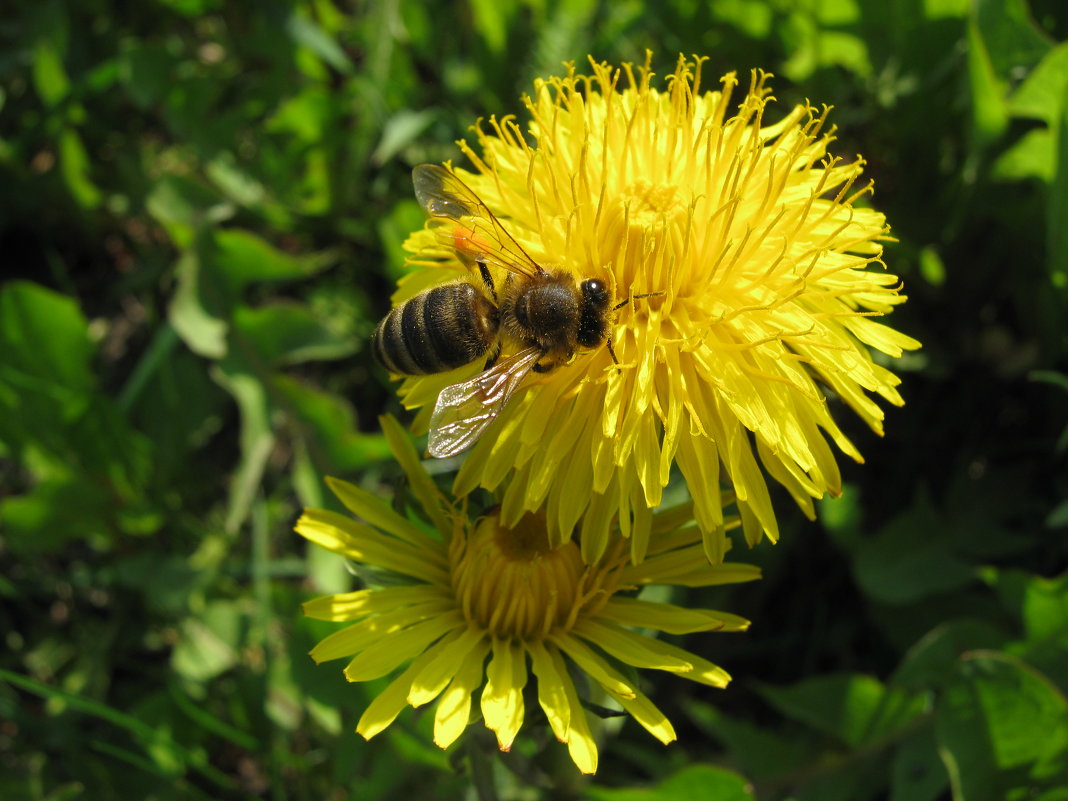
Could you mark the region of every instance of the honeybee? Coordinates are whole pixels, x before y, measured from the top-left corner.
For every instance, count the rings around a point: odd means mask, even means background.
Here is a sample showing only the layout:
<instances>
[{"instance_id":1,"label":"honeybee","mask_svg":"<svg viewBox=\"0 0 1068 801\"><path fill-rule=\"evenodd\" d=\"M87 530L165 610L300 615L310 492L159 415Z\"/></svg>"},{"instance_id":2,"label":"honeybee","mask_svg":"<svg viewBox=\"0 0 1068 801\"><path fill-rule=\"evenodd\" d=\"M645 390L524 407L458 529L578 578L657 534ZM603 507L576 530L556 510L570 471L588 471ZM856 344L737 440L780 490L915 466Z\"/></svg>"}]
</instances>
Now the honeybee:
<instances>
[{"instance_id":1,"label":"honeybee","mask_svg":"<svg viewBox=\"0 0 1068 801\"><path fill-rule=\"evenodd\" d=\"M476 194L455 175L441 166L425 164L413 168L415 196L431 220L439 242L454 251L462 262L479 273L481 288L469 280L457 280L423 291L392 309L374 330L372 352L379 364L394 374L421 375L451 370L488 355L484 370L470 379L441 390L430 421L429 454L442 459L466 451L485 433L529 372L545 373L570 360L578 350L607 346L614 362L618 364L609 336L610 315L630 300L611 306L612 292L602 279L579 279L565 270L546 271L523 250ZM520 344L518 352L500 359L504 337ZM489 267L500 268L507 276L498 288Z\"/></svg>"}]
</instances>

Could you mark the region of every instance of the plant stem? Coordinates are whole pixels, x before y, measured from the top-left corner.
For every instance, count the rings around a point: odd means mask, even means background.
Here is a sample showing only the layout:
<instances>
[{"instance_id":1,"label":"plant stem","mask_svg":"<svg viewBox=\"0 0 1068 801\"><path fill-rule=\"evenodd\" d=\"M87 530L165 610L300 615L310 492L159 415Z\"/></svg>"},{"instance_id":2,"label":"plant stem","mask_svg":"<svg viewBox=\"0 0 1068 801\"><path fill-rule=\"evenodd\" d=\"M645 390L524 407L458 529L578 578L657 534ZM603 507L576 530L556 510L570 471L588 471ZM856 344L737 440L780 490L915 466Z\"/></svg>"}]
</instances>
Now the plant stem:
<instances>
[{"instance_id":1,"label":"plant stem","mask_svg":"<svg viewBox=\"0 0 1068 801\"><path fill-rule=\"evenodd\" d=\"M478 736L469 736L466 741L472 781L479 801L500 801L494 779L494 768L492 756L479 740Z\"/></svg>"}]
</instances>

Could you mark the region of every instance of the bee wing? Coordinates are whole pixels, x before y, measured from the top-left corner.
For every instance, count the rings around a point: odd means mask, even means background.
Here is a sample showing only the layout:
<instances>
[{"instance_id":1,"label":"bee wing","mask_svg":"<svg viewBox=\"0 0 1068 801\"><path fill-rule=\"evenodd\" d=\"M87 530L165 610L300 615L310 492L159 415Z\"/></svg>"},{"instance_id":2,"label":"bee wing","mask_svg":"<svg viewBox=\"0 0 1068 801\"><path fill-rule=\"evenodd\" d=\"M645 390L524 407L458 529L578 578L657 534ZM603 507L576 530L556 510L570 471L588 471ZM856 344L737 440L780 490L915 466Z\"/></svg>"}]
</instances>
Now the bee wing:
<instances>
[{"instance_id":1,"label":"bee wing","mask_svg":"<svg viewBox=\"0 0 1068 801\"><path fill-rule=\"evenodd\" d=\"M422 164L413 168L413 182L417 200L430 218L449 220L456 225L435 227L435 231L442 244L474 262L480 262L529 277L544 275L544 271L507 232L500 222L473 191L451 172L438 165Z\"/></svg>"},{"instance_id":2,"label":"bee wing","mask_svg":"<svg viewBox=\"0 0 1068 801\"><path fill-rule=\"evenodd\" d=\"M444 458L458 454L470 448L490 426L526 376L544 353L540 348L531 347L510 356L489 369L466 381L446 387L440 393L430 422L429 453L436 458Z\"/></svg>"}]
</instances>

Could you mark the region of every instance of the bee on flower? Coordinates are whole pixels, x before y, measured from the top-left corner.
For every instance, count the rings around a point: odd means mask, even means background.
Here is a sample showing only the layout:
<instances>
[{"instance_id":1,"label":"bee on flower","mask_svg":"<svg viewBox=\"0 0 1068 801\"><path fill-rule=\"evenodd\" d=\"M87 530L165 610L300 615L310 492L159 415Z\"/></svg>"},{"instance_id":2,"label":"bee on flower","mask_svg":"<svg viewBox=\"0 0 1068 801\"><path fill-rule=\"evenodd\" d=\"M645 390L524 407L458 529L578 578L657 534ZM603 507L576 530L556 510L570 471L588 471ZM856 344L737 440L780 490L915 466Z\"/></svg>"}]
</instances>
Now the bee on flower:
<instances>
[{"instance_id":1,"label":"bee on flower","mask_svg":"<svg viewBox=\"0 0 1068 801\"><path fill-rule=\"evenodd\" d=\"M591 72L539 80L525 103L531 119L525 131L509 116L476 126L478 150L460 145L476 170L434 168L416 172L417 193L432 222L406 242L414 269L401 283L394 300L404 309L428 287L465 285L478 294L493 331L474 357L435 361L431 369L405 369L403 352L380 359L396 373L408 375L400 389L406 407L427 409L420 420L431 428L431 451L448 456L470 448L453 485L458 496L482 486L501 495L500 524L506 527L543 508L552 546L564 544L578 526L581 555L590 564L605 555L617 524L638 563L649 553L654 514L676 465L688 485L708 561L721 562L727 548L725 502L735 506L746 543L779 537L766 477L781 483L808 516L814 517L813 499L840 492L841 479L832 446L859 462L862 456L832 418L827 395L840 399L880 435L884 413L872 395L899 406L898 377L873 359L872 349L894 358L920 344L877 320L906 299L880 257L889 229L882 214L859 204L872 188L858 183L865 161L829 156L828 110L799 105L771 122L769 76L755 71L744 93L731 72L711 91L702 84L702 60L681 59L660 89L647 61L641 68L591 62ZM552 279L580 293L596 288L597 335L547 346L506 325L508 292L516 273Z\"/></svg>"}]
</instances>

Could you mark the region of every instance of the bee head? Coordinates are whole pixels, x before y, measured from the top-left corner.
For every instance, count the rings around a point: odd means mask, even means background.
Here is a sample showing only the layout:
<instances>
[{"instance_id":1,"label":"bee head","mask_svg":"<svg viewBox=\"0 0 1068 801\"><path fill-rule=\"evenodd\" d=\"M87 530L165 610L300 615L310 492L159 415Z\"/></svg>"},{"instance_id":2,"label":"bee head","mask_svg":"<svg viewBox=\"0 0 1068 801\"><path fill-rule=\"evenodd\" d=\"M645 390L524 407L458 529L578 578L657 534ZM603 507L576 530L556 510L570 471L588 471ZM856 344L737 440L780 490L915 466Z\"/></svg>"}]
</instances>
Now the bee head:
<instances>
[{"instance_id":1,"label":"bee head","mask_svg":"<svg viewBox=\"0 0 1068 801\"><path fill-rule=\"evenodd\" d=\"M587 279L582 281L580 287L583 297L585 303L598 309L606 309L610 301L610 291L604 282L598 279Z\"/></svg>"},{"instance_id":2,"label":"bee head","mask_svg":"<svg viewBox=\"0 0 1068 801\"><path fill-rule=\"evenodd\" d=\"M611 299L611 293L606 283L598 279L585 279L580 285L583 301L581 308L577 339L579 345L586 348L596 347L606 340L608 329L608 316L607 312Z\"/></svg>"}]
</instances>

